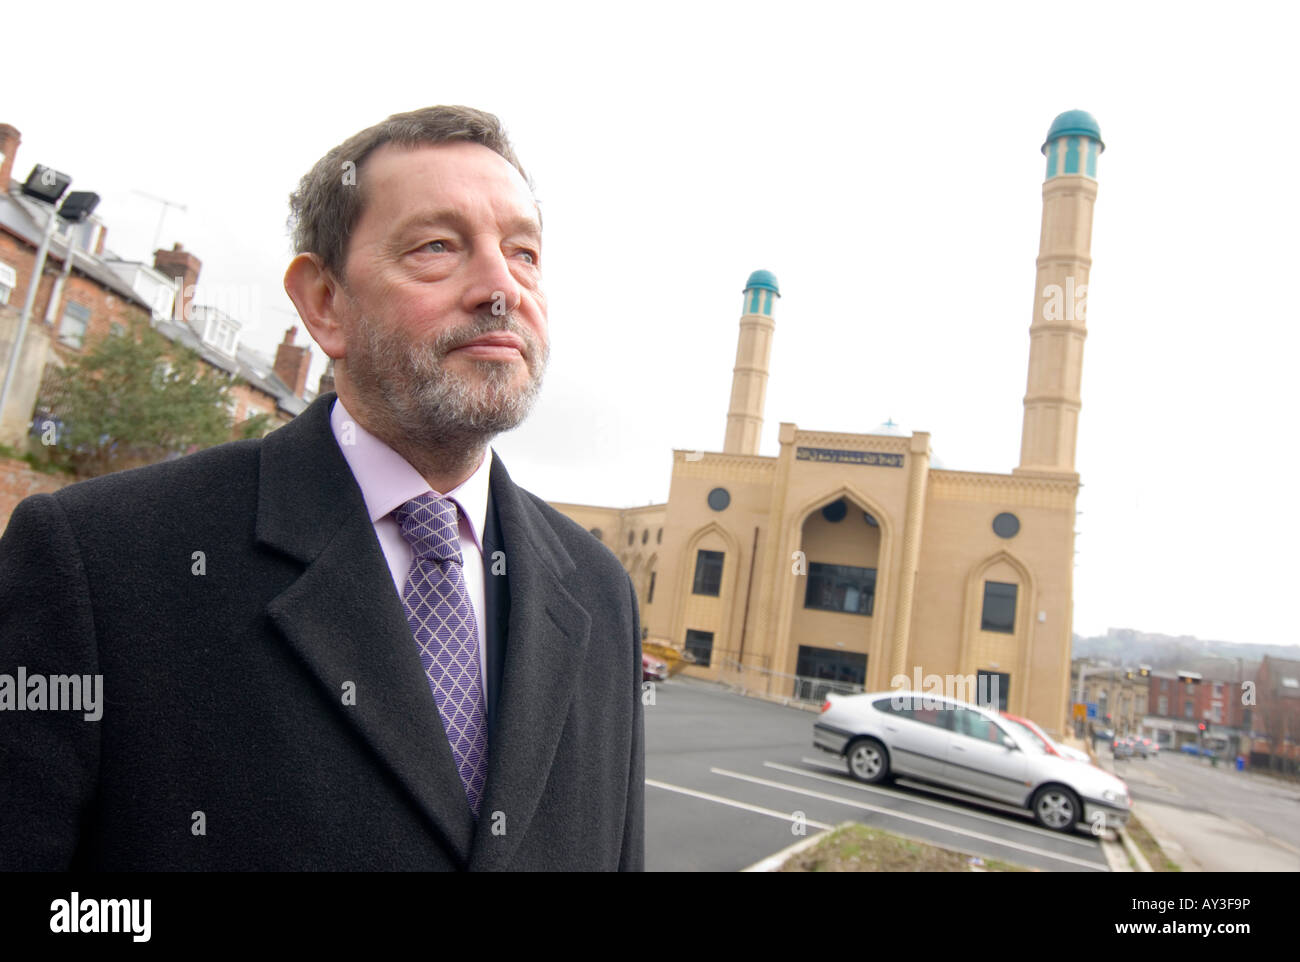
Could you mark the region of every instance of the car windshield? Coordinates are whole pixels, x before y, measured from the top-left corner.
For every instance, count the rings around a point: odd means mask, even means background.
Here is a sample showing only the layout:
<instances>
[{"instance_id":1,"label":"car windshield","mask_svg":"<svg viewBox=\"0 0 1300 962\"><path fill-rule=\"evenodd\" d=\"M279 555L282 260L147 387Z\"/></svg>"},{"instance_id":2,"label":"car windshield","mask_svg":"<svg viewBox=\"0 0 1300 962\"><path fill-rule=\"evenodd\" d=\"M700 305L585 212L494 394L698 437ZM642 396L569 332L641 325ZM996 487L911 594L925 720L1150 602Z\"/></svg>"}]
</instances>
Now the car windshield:
<instances>
[{"instance_id":1,"label":"car windshield","mask_svg":"<svg viewBox=\"0 0 1300 962\"><path fill-rule=\"evenodd\" d=\"M1048 754L1050 749L1044 744L1043 739L1026 726L1022 724L1004 716L1001 721L1012 731L1013 735L1020 736L1016 740L1024 747L1039 754Z\"/></svg>"}]
</instances>

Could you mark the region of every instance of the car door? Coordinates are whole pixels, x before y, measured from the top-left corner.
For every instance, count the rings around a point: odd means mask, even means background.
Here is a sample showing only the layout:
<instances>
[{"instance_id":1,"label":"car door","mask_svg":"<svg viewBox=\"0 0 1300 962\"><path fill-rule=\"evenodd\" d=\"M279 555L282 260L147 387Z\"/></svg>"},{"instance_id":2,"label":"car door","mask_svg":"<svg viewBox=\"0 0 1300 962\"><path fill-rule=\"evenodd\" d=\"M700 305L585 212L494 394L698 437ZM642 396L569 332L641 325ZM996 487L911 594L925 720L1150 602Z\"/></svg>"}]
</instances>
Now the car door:
<instances>
[{"instance_id":1,"label":"car door","mask_svg":"<svg viewBox=\"0 0 1300 962\"><path fill-rule=\"evenodd\" d=\"M1027 756L1019 746L1012 748L1003 743L1004 738L1016 742L997 722L982 713L958 707L954 713L954 729L947 758L947 775L953 785L973 793L1021 805L1029 788L1026 782Z\"/></svg>"},{"instance_id":2,"label":"car door","mask_svg":"<svg viewBox=\"0 0 1300 962\"><path fill-rule=\"evenodd\" d=\"M938 699L906 696L882 700L886 707L881 708L881 702L874 706L886 713L882 725L891 757L891 767L899 773L938 781L943 780L947 763L948 741L951 736L953 706Z\"/></svg>"}]
</instances>

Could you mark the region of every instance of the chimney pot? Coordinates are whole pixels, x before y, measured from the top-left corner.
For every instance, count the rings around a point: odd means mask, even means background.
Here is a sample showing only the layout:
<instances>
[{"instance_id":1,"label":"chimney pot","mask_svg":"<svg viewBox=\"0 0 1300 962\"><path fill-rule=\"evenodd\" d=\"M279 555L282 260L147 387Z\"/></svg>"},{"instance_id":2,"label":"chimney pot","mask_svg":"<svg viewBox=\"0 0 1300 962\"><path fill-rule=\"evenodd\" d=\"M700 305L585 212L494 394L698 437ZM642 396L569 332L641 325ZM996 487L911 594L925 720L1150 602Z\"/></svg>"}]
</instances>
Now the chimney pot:
<instances>
[{"instance_id":1,"label":"chimney pot","mask_svg":"<svg viewBox=\"0 0 1300 962\"><path fill-rule=\"evenodd\" d=\"M291 327L286 332L284 341L278 346L273 371L290 389L295 396L301 398L305 388L308 371L311 361L310 346L295 346L293 342L296 332L296 327Z\"/></svg>"}]
</instances>

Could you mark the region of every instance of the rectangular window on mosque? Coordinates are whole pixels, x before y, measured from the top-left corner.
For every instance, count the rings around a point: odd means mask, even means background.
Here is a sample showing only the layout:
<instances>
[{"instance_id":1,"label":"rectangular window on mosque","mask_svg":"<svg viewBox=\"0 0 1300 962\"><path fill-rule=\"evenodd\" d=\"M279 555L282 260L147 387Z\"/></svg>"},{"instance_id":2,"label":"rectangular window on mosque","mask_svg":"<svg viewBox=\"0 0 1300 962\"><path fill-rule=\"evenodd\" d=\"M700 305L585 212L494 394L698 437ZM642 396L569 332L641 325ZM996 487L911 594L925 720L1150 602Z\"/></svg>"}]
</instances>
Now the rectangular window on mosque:
<instances>
[{"instance_id":1,"label":"rectangular window on mosque","mask_svg":"<svg viewBox=\"0 0 1300 962\"><path fill-rule=\"evenodd\" d=\"M693 594L719 596L720 592L724 559L724 552L701 550L697 554L697 561L694 578Z\"/></svg>"},{"instance_id":2,"label":"rectangular window on mosque","mask_svg":"<svg viewBox=\"0 0 1300 962\"><path fill-rule=\"evenodd\" d=\"M650 574L650 578L648 586L646 605L653 603L656 583L657 571L652 571Z\"/></svg>"},{"instance_id":3,"label":"rectangular window on mosque","mask_svg":"<svg viewBox=\"0 0 1300 962\"><path fill-rule=\"evenodd\" d=\"M687 629L684 647L686 652L690 653L696 665L708 667L711 662L714 633Z\"/></svg>"},{"instance_id":4,"label":"rectangular window on mosque","mask_svg":"<svg viewBox=\"0 0 1300 962\"><path fill-rule=\"evenodd\" d=\"M1017 593L1018 585L990 581L985 583L981 625L981 630L1006 633L1014 633Z\"/></svg>"},{"instance_id":5,"label":"rectangular window on mosque","mask_svg":"<svg viewBox=\"0 0 1300 962\"><path fill-rule=\"evenodd\" d=\"M1007 711L1009 694L1010 673L979 670L977 674L976 690L974 699L981 707L992 708L996 702L996 710Z\"/></svg>"},{"instance_id":6,"label":"rectangular window on mosque","mask_svg":"<svg viewBox=\"0 0 1300 962\"><path fill-rule=\"evenodd\" d=\"M873 568L815 563L809 563L805 596L805 608L836 611L870 616L873 611L877 570Z\"/></svg>"}]
</instances>

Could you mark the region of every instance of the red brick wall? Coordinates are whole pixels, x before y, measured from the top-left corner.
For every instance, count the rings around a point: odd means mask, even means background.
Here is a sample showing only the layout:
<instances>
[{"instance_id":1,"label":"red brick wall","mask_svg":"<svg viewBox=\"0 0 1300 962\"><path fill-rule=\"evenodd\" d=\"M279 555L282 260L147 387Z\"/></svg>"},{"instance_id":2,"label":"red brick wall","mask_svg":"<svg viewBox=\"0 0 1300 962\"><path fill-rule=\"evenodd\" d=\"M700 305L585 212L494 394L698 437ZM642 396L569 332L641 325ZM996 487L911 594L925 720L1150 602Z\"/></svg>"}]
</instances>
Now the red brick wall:
<instances>
[{"instance_id":1,"label":"red brick wall","mask_svg":"<svg viewBox=\"0 0 1300 962\"><path fill-rule=\"evenodd\" d=\"M277 408L277 399L244 381L230 388L230 395L235 401L233 418L237 433L239 424L245 420L260 413L271 414L271 426L280 426L292 418Z\"/></svg>"},{"instance_id":2,"label":"red brick wall","mask_svg":"<svg viewBox=\"0 0 1300 962\"><path fill-rule=\"evenodd\" d=\"M73 481L69 476L45 474L34 470L24 462L6 458L0 458L0 533L6 527L10 516L18 503L31 494L53 492Z\"/></svg>"},{"instance_id":3,"label":"red brick wall","mask_svg":"<svg viewBox=\"0 0 1300 962\"><path fill-rule=\"evenodd\" d=\"M66 283L59 304L59 311L51 331L51 341L62 356L76 355L78 351L61 345L58 340L59 325L62 319L64 306L72 299L91 311L83 347L92 345L109 334L112 324L117 323L129 328L133 319L144 320L149 316L144 308L124 299L74 270ZM20 312L24 303L35 260L35 251L24 242L6 231L0 230L0 260L15 268L18 276L16 286L10 296L9 306ZM53 285L62 268L62 262L51 255L47 260L37 294L31 324L43 324Z\"/></svg>"}]
</instances>

